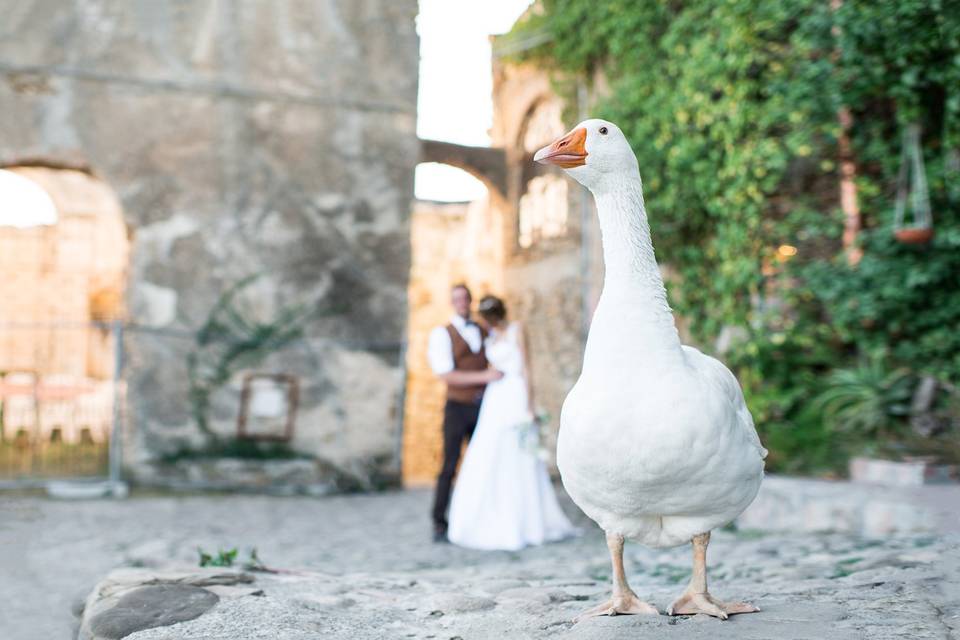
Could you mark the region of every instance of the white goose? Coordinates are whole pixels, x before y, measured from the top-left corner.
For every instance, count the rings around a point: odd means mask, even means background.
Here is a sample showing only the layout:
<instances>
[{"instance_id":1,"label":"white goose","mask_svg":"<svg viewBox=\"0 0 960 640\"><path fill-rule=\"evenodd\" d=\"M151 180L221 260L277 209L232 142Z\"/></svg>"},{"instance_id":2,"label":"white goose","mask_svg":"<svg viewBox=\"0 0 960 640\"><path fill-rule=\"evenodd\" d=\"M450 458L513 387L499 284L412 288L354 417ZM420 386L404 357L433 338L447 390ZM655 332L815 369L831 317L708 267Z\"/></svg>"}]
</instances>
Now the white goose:
<instances>
[{"instance_id":1,"label":"white goose","mask_svg":"<svg viewBox=\"0 0 960 640\"><path fill-rule=\"evenodd\" d=\"M704 613L726 619L731 614L758 611L750 604L717 600L706 589L706 550L711 530L730 522L754 500L762 480L766 450L762 447L736 378L721 362L680 342L653 249L636 158L620 128L608 121L585 120L565 136L536 153L534 160L559 166L594 194L602 233L605 268L604 288L590 327L581 376L568 395L562 409L557 458L564 486L575 503L605 531L613 567L613 597L580 616L658 613L656 608L640 600L627 584L622 557L625 537L659 549L693 542L693 572L688 588L667 610L669 615Z\"/></svg>"}]
</instances>

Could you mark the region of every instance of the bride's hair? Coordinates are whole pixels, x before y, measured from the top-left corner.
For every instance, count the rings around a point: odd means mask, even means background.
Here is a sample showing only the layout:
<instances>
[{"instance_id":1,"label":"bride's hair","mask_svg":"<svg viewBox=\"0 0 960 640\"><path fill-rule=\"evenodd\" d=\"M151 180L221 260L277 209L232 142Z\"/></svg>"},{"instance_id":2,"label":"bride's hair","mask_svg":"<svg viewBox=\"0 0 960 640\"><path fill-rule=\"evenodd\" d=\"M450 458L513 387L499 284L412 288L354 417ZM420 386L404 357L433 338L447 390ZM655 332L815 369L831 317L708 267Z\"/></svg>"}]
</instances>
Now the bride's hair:
<instances>
[{"instance_id":1,"label":"bride's hair","mask_svg":"<svg viewBox=\"0 0 960 640\"><path fill-rule=\"evenodd\" d=\"M507 312L503 300L493 295L486 295L480 301L478 305L478 310L481 316L488 322L493 323L497 323L505 319Z\"/></svg>"}]
</instances>

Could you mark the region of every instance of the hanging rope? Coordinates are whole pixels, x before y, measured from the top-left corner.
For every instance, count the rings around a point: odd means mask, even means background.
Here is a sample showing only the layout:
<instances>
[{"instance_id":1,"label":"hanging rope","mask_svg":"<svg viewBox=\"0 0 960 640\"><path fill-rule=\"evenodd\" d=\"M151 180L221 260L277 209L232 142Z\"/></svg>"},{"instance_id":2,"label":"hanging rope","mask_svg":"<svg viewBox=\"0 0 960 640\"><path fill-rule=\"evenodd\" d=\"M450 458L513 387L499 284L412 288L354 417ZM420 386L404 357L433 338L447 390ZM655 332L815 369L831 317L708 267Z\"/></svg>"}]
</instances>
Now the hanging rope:
<instances>
[{"instance_id":1,"label":"hanging rope","mask_svg":"<svg viewBox=\"0 0 960 640\"><path fill-rule=\"evenodd\" d=\"M898 179L894 226L895 232L905 229L932 229L932 219L929 202L929 193L920 144L920 126L916 122L908 126L904 133L903 146ZM913 211L913 224L905 225L905 216L908 198L910 199Z\"/></svg>"}]
</instances>

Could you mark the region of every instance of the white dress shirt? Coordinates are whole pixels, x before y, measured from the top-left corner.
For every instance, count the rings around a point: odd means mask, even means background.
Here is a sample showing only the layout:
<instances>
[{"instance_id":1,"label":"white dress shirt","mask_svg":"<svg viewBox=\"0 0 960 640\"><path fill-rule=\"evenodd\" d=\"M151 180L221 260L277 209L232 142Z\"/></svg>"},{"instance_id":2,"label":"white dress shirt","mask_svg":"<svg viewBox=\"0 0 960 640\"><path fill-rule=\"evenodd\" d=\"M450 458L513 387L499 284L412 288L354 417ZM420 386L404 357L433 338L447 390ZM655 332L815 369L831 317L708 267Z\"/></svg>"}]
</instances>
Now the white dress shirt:
<instances>
[{"instance_id":1,"label":"white dress shirt","mask_svg":"<svg viewBox=\"0 0 960 640\"><path fill-rule=\"evenodd\" d=\"M433 329L430 335L428 346L428 358L430 366L436 375L444 375L454 370L453 345L449 334L445 326L440 326ZM472 322L468 323L460 315L453 315L449 321L463 338L474 353L479 352L482 346L482 337L479 326Z\"/></svg>"}]
</instances>

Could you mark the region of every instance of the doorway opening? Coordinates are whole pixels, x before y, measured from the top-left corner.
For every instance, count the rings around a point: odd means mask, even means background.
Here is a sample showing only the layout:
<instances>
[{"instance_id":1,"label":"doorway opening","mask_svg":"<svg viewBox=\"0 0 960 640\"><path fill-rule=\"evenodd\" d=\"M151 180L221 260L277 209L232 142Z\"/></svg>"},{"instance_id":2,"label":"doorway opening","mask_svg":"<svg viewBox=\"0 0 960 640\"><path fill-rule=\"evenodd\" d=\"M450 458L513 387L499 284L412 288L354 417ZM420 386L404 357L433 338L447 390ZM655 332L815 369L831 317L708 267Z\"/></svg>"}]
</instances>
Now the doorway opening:
<instances>
[{"instance_id":1,"label":"doorway opening","mask_svg":"<svg viewBox=\"0 0 960 640\"><path fill-rule=\"evenodd\" d=\"M114 322L124 319L124 295L130 248L121 207L114 193L104 182L84 171L33 166L17 166L0 169L0 269L5 275L0 284L0 382L0 482L48 478L98 476L105 475L119 387L116 379Z\"/></svg>"},{"instance_id":2,"label":"doorway opening","mask_svg":"<svg viewBox=\"0 0 960 640\"><path fill-rule=\"evenodd\" d=\"M436 200L418 199L414 202L411 227L411 270L408 291L409 308L406 363L407 372L402 454L402 475L405 486L425 486L434 483L442 461L442 418L446 390L430 369L427 360L427 344L431 329L448 323L450 313L450 290L453 283L467 283L476 299L486 293L497 293L503 291L503 267L502 212L484 182L466 171L449 165L423 163L418 168L418 196L435 196ZM424 169L434 172L431 178L439 177L438 188L422 189ZM450 192L477 196L470 201L444 201L439 198ZM449 187L453 180L468 188L455 190Z\"/></svg>"}]
</instances>

